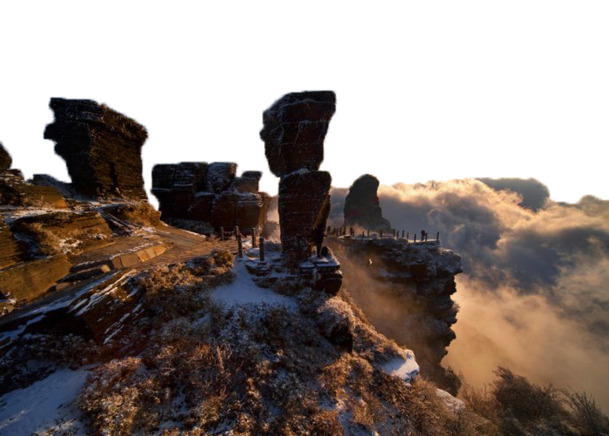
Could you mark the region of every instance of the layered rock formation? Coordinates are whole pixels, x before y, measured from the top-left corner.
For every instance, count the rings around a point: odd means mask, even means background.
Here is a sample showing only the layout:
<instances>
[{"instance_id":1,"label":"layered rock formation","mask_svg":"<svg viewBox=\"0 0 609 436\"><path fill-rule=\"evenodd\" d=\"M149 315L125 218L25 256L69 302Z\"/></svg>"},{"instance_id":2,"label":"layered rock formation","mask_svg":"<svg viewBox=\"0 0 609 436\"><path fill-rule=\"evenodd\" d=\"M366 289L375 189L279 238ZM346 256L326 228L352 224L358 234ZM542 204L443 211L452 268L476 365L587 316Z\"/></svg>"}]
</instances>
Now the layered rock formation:
<instances>
[{"instance_id":1,"label":"layered rock formation","mask_svg":"<svg viewBox=\"0 0 609 436\"><path fill-rule=\"evenodd\" d=\"M330 209L329 193L331 178L329 173L318 170L323 158L323 143L331 119L335 111L336 97L332 91L288 93L263 113L264 129L259 133L265 144L265 152L271 171L280 178L278 208L280 220L282 248L283 252L293 264L308 259L315 245L320 250L323 239L326 222Z\"/></svg>"},{"instance_id":2,"label":"layered rock formation","mask_svg":"<svg viewBox=\"0 0 609 436\"><path fill-rule=\"evenodd\" d=\"M389 231L392 227L387 219L383 218L378 196L377 192L379 185L378 179L372 175L366 174L357 179L350 188L344 204L344 226L358 226L368 230L378 230Z\"/></svg>"},{"instance_id":3,"label":"layered rock formation","mask_svg":"<svg viewBox=\"0 0 609 436\"><path fill-rule=\"evenodd\" d=\"M236 177L237 165L233 163L218 162L209 164L202 162L185 162L177 164L158 164L153 169L153 186L152 193L158 198L163 220L178 225L184 220L208 223L217 231L222 227L226 230L231 230L238 225L242 233L249 234L253 228L260 229L264 226L270 198L267 194L259 192L259 183L262 173L257 171L246 171L240 177Z\"/></svg>"},{"instance_id":4,"label":"layered rock formation","mask_svg":"<svg viewBox=\"0 0 609 436\"><path fill-rule=\"evenodd\" d=\"M50 106L55 114L55 121L47 126L43 137L56 141L55 150L66 162L73 186L80 194L90 197L116 197L134 199L146 199L142 174L141 149L147 137L147 131L142 125L104 105L91 100L74 100L59 98L51 98Z\"/></svg>"},{"instance_id":5,"label":"layered rock formation","mask_svg":"<svg viewBox=\"0 0 609 436\"><path fill-rule=\"evenodd\" d=\"M49 186L39 186L26 182L21 171L17 169L11 169L12 160L9 154L0 143L0 205L8 206L27 207L39 207L68 208L65 200L61 194L56 188Z\"/></svg>"},{"instance_id":6,"label":"layered rock formation","mask_svg":"<svg viewBox=\"0 0 609 436\"><path fill-rule=\"evenodd\" d=\"M398 239L354 238L330 238L329 242L341 264L345 286L369 319L379 331L414 351L423 373L440 387L456 395L460 382L455 374L441 367L441 361L447 353L446 348L455 337L451 327L456 321L457 307L451 297L456 290L455 275L462 271L460 257L451 251L440 247L437 241L413 244Z\"/></svg>"}]
</instances>

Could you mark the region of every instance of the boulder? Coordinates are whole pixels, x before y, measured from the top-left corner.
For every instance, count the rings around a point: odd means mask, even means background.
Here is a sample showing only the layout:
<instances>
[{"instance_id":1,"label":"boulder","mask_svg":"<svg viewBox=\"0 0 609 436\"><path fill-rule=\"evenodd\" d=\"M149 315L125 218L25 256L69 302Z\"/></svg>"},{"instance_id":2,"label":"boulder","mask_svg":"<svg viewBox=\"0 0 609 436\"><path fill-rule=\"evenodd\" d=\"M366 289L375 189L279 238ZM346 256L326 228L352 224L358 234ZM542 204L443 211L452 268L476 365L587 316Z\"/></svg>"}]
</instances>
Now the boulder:
<instances>
[{"instance_id":1,"label":"boulder","mask_svg":"<svg viewBox=\"0 0 609 436\"><path fill-rule=\"evenodd\" d=\"M378 179L372 175L366 174L357 179L351 187L345 200L344 209L344 226L359 226L369 230L377 230L389 231L391 226L388 220L382 217L382 213L377 192L379 185Z\"/></svg>"},{"instance_id":2,"label":"boulder","mask_svg":"<svg viewBox=\"0 0 609 436\"><path fill-rule=\"evenodd\" d=\"M334 92L329 91L308 92L292 93L285 95L264 112L263 117L264 126L260 135L265 144L265 153L272 173L280 177L303 168L312 171L317 171L323 160L323 142L328 129L329 123L335 111L336 99Z\"/></svg>"},{"instance_id":3,"label":"boulder","mask_svg":"<svg viewBox=\"0 0 609 436\"><path fill-rule=\"evenodd\" d=\"M142 174L141 149L147 137L147 131L142 125L104 105L91 100L74 100L59 98L51 98L50 106L55 114L55 121L46 127L44 138L56 141L55 150L66 162L73 186L81 194L92 197L118 197L134 199L146 199Z\"/></svg>"}]
</instances>

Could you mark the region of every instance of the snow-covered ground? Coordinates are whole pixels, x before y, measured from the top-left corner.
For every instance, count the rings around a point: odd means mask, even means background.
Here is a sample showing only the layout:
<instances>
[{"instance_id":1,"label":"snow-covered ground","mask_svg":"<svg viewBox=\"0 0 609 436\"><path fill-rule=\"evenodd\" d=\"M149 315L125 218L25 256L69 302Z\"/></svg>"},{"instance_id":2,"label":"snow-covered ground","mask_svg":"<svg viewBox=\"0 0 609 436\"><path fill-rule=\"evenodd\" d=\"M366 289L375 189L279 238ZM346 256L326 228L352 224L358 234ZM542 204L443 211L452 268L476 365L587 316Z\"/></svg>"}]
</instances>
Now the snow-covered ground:
<instances>
[{"instance_id":1,"label":"snow-covered ground","mask_svg":"<svg viewBox=\"0 0 609 436\"><path fill-rule=\"evenodd\" d=\"M283 305L289 308L297 308L296 302L292 298L278 294L270 289L261 288L254 283L245 266L245 260L236 259L233 271L236 275L233 281L228 285L214 289L211 293L211 299L215 302L226 306L247 305Z\"/></svg>"},{"instance_id":2,"label":"snow-covered ground","mask_svg":"<svg viewBox=\"0 0 609 436\"><path fill-rule=\"evenodd\" d=\"M13 436L64 432L77 435L86 434L79 419L80 415L75 403L79 392L85 381L89 371L83 368L73 371L66 368L55 372L45 378L25 388L12 391L0 397L0 435L15 435Z\"/></svg>"}]
</instances>

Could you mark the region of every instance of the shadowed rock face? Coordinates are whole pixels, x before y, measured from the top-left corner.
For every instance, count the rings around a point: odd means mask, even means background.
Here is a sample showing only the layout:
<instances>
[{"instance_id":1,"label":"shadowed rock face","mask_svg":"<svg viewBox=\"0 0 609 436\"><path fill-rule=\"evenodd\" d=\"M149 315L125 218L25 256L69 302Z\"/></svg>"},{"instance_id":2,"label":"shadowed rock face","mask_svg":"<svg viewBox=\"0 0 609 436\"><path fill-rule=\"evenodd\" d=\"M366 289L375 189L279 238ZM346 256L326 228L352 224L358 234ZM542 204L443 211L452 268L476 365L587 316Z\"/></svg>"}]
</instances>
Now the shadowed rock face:
<instances>
[{"instance_id":1,"label":"shadowed rock face","mask_svg":"<svg viewBox=\"0 0 609 436\"><path fill-rule=\"evenodd\" d=\"M297 172L283 177L280 181L278 206L281 230L281 238L283 250L294 261L307 259L311 255L314 245L322 243L327 219L330 209L330 198L328 194L331 183L331 175L326 172L313 171L301 173Z\"/></svg>"},{"instance_id":2,"label":"shadowed rock face","mask_svg":"<svg viewBox=\"0 0 609 436\"><path fill-rule=\"evenodd\" d=\"M176 219L208 223L218 230L222 227L226 230L231 230L238 225L243 234L251 233L252 228L262 229L266 221L266 214L270 198L267 194L258 191L258 183L262 173L257 171L245 171L241 177L236 177L237 166L235 163L219 162L209 164L202 162L185 162L177 164L156 164L152 171L153 183L152 193L158 198L163 219L169 220L171 224L179 226L181 221L171 221Z\"/></svg>"},{"instance_id":3,"label":"shadowed rock face","mask_svg":"<svg viewBox=\"0 0 609 436\"><path fill-rule=\"evenodd\" d=\"M12 160L9 154L5 149L2 144L1 142L0 145L0 172L3 172L7 170L11 167L12 161Z\"/></svg>"},{"instance_id":4,"label":"shadowed rock face","mask_svg":"<svg viewBox=\"0 0 609 436\"><path fill-rule=\"evenodd\" d=\"M265 152L272 173L279 177L303 168L312 171L318 170L324 156L323 151L323 142L328 129L329 123L335 111L336 99L334 92L330 91L291 93L286 95L277 101L268 109L263 114L264 129L259 133L265 144Z\"/></svg>"},{"instance_id":5,"label":"shadowed rock face","mask_svg":"<svg viewBox=\"0 0 609 436\"><path fill-rule=\"evenodd\" d=\"M88 100L71 100L59 98L51 98L50 106L55 114L55 121L47 126L43 137L56 141L55 150L66 162L73 186L81 194L92 197L117 197L139 199L146 199L142 174L141 149L147 137L147 131L142 125L104 105Z\"/></svg>"},{"instance_id":6,"label":"shadowed rock face","mask_svg":"<svg viewBox=\"0 0 609 436\"><path fill-rule=\"evenodd\" d=\"M357 179L351 187L345 200L344 209L344 222L345 226L360 226L366 229L373 230L390 230L391 226L388 220L382 217L382 213L377 192L379 185L378 179L372 175L366 174Z\"/></svg>"},{"instance_id":7,"label":"shadowed rock face","mask_svg":"<svg viewBox=\"0 0 609 436\"><path fill-rule=\"evenodd\" d=\"M308 259L314 246L320 246L323 240L326 221L330 210L329 195L331 177L329 173L317 171L323 159L323 143L330 120L335 112L336 98L332 91L288 93L263 113L264 126L260 135L265 144L265 152L271 171L280 178L278 208L280 219L282 250L292 264Z\"/></svg>"},{"instance_id":8,"label":"shadowed rock face","mask_svg":"<svg viewBox=\"0 0 609 436\"><path fill-rule=\"evenodd\" d=\"M440 387L456 395L461 382L453 372L443 368L440 363L447 352L446 348L456 336L451 327L455 323L458 309L451 296L456 292L455 276L462 271L461 258L453 252L443 248L436 242L412 244L392 238L330 238L329 242L335 254L341 263L346 288L368 318L380 332L413 350L423 373Z\"/></svg>"}]
</instances>

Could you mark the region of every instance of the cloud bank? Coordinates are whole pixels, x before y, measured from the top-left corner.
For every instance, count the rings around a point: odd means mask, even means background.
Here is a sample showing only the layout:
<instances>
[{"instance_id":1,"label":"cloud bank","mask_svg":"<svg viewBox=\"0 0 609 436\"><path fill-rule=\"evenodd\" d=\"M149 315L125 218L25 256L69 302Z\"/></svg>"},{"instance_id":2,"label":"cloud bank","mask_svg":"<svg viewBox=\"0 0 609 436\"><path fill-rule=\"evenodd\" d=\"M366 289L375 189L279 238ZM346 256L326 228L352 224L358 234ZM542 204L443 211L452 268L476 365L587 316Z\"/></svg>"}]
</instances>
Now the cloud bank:
<instances>
[{"instance_id":1,"label":"cloud bank","mask_svg":"<svg viewBox=\"0 0 609 436\"><path fill-rule=\"evenodd\" d=\"M557 385L585 391L593 395L605 410L609 410L609 393L606 388L609 372L609 202L592 197L585 197L576 204L555 203L550 200L547 188L536 180L502 179L468 179L412 185L380 186L379 195L383 213L396 229L418 234L422 228L434 236L439 230L443 246L452 249L463 257L464 273L458 277L458 291L454 298L462 306L454 329L458 336L450 347L445 363L462 373L467 382L477 384L492 380L495 365L505 365L539 383L553 382ZM332 220L340 224L341 200L345 191L334 189Z\"/></svg>"}]
</instances>

